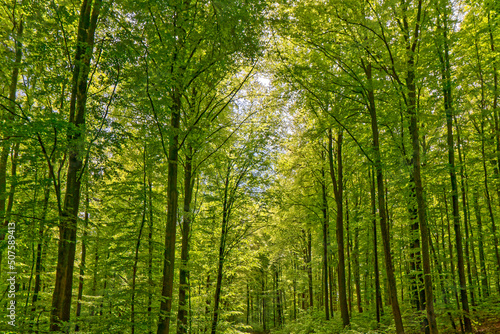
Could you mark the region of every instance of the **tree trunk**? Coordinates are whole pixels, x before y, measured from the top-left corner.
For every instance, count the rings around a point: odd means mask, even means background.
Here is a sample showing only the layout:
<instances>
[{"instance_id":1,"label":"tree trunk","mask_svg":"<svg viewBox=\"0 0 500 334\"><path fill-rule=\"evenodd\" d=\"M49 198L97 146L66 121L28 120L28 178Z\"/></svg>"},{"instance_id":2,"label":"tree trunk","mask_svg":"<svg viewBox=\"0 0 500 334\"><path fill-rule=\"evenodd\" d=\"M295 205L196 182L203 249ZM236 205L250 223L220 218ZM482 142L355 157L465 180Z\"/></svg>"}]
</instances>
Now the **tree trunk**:
<instances>
[{"instance_id":1,"label":"tree trunk","mask_svg":"<svg viewBox=\"0 0 500 334\"><path fill-rule=\"evenodd\" d=\"M218 265L216 286L214 298L214 306L212 324L211 329L211 333L214 334L216 333L218 323L219 315L219 310L221 290L223 273L223 267L225 259L227 235L228 231L228 223L230 212L230 203L231 199L229 197L229 191L230 171L231 166L229 163L225 181L223 204L222 221L221 233L219 245L219 252Z\"/></svg>"},{"instance_id":2,"label":"tree trunk","mask_svg":"<svg viewBox=\"0 0 500 334\"><path fill-rule=\"evenodd\" d=\"M345 213L346 224L347 252L347 269L348 267L347 283L348 309L349 314L352 315L352 302L353 296L352 283L352 267L351 263L352 245L350 231L349 211L348 200L348 196L346 195L345 203L345 207L346 215Z\"/></svg>"},{"instance_id":3,"label":"tree trunk","mask_svg":"<svg viewBox=\"0 0 500 334\"><path fill-rule=\"evenodd\" d=\"M397 290L390 246L390 238L386 212L384 183L383 176L379 144L379 132L376 112L374 92L372 81L372 77L371 64L368 63L364 68L368 83L368 108L370 113L374 154L375 158L374 161L376 173L378 198L380 222L386 267L387 281L391 306L397 334L404 334L404 329L401 314L397 297Z\"/></svg>"},{"instance_id":4,"label":"tree trunk","mask_svg":"<svg viewBox=\"0 0 500 334\"><path fill-rule=\"evenodd\" d=\"M9 154L11 150L11 142L9 133L3 134L0 131L0 135L3 135L1 139L0 152L0 227L0 245L2 244L5 238L5 231L8 225L8 208L6 211L6 201L8 196L7 191L7 167ZM10 109L4 118L7 125L14 126L13 122L16 104L15 102L16 98L17 86L19 78L19 70L21 65L22 55L22 44L21 42L23 34L23 19L18 23L14 21L14 25L13 30L16 31L15 42L15 57L14 62L12 65L12 71L9 89L9 104ZM1 269L3 256L3 248L0 247L0 277L3 272ZM11 187L10 196L13 196L15 187L15 180ZM15 164L11 167L14 174L16 170ZM9 197L9 202L13 203L13 202ZM15 145L18 147L19 143Z\"/></svg>"},{"instance_id":5,"label":"tree trunk","mask_svg":"<svg viewBox=\"0 0 500 334\"><path fill-rule=\"evenodd\" d=\"M478 229L478 236L479 256L481 276L481 281L482 291L483 297L489 297L489 291L488 278L486 268L484 248L483 239L483 235L481 214L478 202L478 194L477 189L475 189L473 195L474 208L475 212L477 229Z\"/></svg>"},{"instance_id":6,"label":"tree trunk","mask_svg":"<svg viewBox=\"0 0 500 334\"><path fill-rule=\"evenodd\" d=\"M69 121L75 128L68 133L69 148L68 152L69 160L66 182L66 190L63 209L60 215L58 254L55 283L52 301L52 310L50 320L50 331L62 331L61 322L68 322L70 318L74 264L76 245L76 237L81 180L83 165L85 128L85 114L87 95L88 76L90 69L90 62L93 54L94 36L101 7L103 0L95 0L95 4L90 0L83 0L80 12L77 41L77 45L74 63L72 89L70 103L70 114Z\"/></svg>"},{"instance_id":7,"label":"tree trunk","mask_svg":"<svg viewBox=\"0 0 500 334\"><path fill-rule=\"evenodd\" d=\"M456 117L453 117L455 124L456 131L457 137L457 147L459 160L460 172L460 182L462 202L462 208L464 220L465 247L465 258L467 266L467 273L470 292L471 303L474 307L475 303L474 288L474 283L472 279L470 248L470 235L468 227L469 226L467 205L466 186L465 182L466 177L464 171L464 162L465 158L462 158L462 149L463 143L461 139L458 123Z\"/></svg>"},{"instance_id":8,"label":"tree trunk","mask_svg":"<svg viewBox=\"0 0 500 334\"><path fill-rule=\"evenodd\" d=\"M41 290L42 259L44 240L46 218L48 207L50 195L50 188L51 184L49 180L45 186L44 193L44 200L42 208L42 214L39 222L38 233L38 238L36 256L35 273L35 277L34 292L32 298L32 303L30 323L30 331L32 327L32 321L34 320L35 312L37 308L37 302L39 298L39 294Z\"/></svg>"},{"instance_id":9,"label":"tree trunk","mask_svg":"<svg viewBox=\"0 0 500 334\"><path fill-rule=\"evenodd\" d=\"M354 277L356 294L357 300L357 304L358 312L361 313L363 312L362 303L361 288L360 279L359 256L359 228L357 225L354 230L354 256L353 260L354 264Z\"/></svg>"},{"instance_id":10,"label":"tree trunk","mask_svg":"<svg viewBox=\"0 0 500 334\"><path fill-rule=\"evenodd\" d=\"M471 332L472 328L471 321L469 317L469 310L463 253L462 238L458 198L458 191L456 173L454 149L453 128L453 112L451 88L451 68L449 60L448 35L447 19L445 14L444 27L441 27L441 23L438 19L438 29L442 34L442 45L440 45L438 50L441 67L441 75L445 114L446 118L447 134L448 161L452 195L452 209L456 241L457 255L457 267L459 275L460 293L460 297L464 314L464 324L466 332Z\"/></svg>"},{"instance_id":11,"label":"tree trunk","mask_svg":"<svg viewBox=\"0 0 500 334\"><path fill-rule=\"evenodd\" d=\"M89 192L88 179L87 181L86 188L86 192L84 221L84 225L83 229L84 229L82 240L82 248L80 269L79 276L79 282L77 300L77 304L76 317L77 319L81 316L82 300L83 294L84 280L86 261L86 255L87 237L88 233L87 233L89 218ZM78 332L80 329L78 323L75 327L75 332Z\"/></svg>"},{"instance_id":12,"label":"tree trunk","mask_svg":"<svg viewBox=\"0 0 500 334\"><path fill-rule=\"evenodd\" d=\"M148 188L149 210L149 226L148 241L148 306L147 310L148 314L148 333L152 334L153 319L152 312L152 308L153 288L154 286L152 274L153 260L153 237L152 239L153 231L153 214L152 191L152 183L150 178L148 176Z\"/></svg>"},{"instance_id":13,"label":"tree trunk","mask_svg":"<svg viewBox=\"0 0 500 334\"><path fill-rule=\"evenodd\" d=\"M411 288L410 289L411 301L417 311L421 311L425 310L425 289L423 289L424 283L422 272L422 261L420 239L419 231L420 231L417 205L415 197L416 197L415 180L412 172L409 183L410 185L409 214L411 223L410 224L410 284Z\"/></svg>"},{"instance_id":14,"label":"tree trunk","mask_svg":"<svg viewBox=\"0 0 500 334\"><path fill-rule=\"evenodd\" d=\"M347 300L345 265L344 237L343 222L343 177L342 154L342 141L343 137L340 131L337 137L337 177L335 174L333 152L333 143L332 132L330 128L329 133L329 145L328 149L330 170L337 209L336 224L336 233L338 253L338 262L337 266L338 278L338 286L339 300L343 327L348 326L350 321Z\"/></svg>"},{"instance_id":15,"label":"tree trunk","mask_svg":"<svg viewBox=\"0 0 500 334\"><path fill-rule=\"evenodd\" d=\"M146 181L147 175L147 161L146 157L147 151L147 147L145 144L143 154L143 185L142 183L143 191L143 201L142 216L136 243L134 256L134 260L132 269L131 304L131 334L135 334L135 302L136 292L137 270L139 259L139 253L142 235L142 234L146 220L148 203L147 196L147 185Z\"/></svg>"},{"instance_id":16,"label":"tree trunk","mask_svg":"<svg viewBox=\"0 0 500 334\"><path fill-rule=\"evenodd\" d=\"M306 267L308 279L309 302L309 307L312 311L314 305L313 284L312 262L312 241L311 232L310 228L308 228L307 233L306 240L307 238L306 257Z\"/></svg>"},{"instance_id":17,"label":"tree trunk","mask_svg":"<svg viewBox=\"0 0 500 334\"><path fill-rule=\"evenodd\" d=\"M328 210L327 193L326 186L325 171L322 166L321 171L322 204L323 224L323 280L324 294L325 316L326 320L330 320L329 303L328 275L328 233L329 227L328 214Z\"/></svg>"},{"instance_id":18,"label":"tree trunk","mask_svg":"<svg viewBox=\"0 0 500 334\"><path fill-rule=\"evenodd\" d=\"M451 236L451 229L449 215L448 204L446 194L446 190L444 196L444 200L446 215L447 226L448 240L448 250L450 258L450 268L452 285L455 296L457 310L460 308L460 300L458 294L458 290L456 284L455 266L453 259L453 246ZM460 316L460 321L461 331L464 332L464 324L462 319ZM447 279L450 280L449 274ZM444 242L443 245L444 248Z\"/></svg>"},{"instance_id":19,"label":"tree trunk","mask_svg":"<svg viewBox=\"0 0 500 334\"><path fill-rule=\"evenodd\" d=\"M377 243L378 245L376 222L377 224L376 213L376 203L375 196L376 198L375 187L375 182L374 173L369 172L370 184L370 189L372 218L373 240L374 265L375 295L375 299L376 317L377 323L380 323L380 317L382 312L383 315L383 306L381 293L380 282L380 277L378 263L378 250Z\"/></svg>"},{"instance_id":20,"label":"tree trunk","mask_svg":"<svg viewBox=\"0 0 500 334\"><path fill-rule=\"evenodd\" d=\"M491 195L489 189L488 175L486 162L485 141L484 118L481 121L481 149L483 170L484 176L484 180L485 194L487 206L491 222L491 228L493 240L495 255L495 274L497 290L500 292L500 262L499 245L496 226L495 217L492 204Z\"/></svg>"},{"instance_id":21,"label":"tree trunk","mask_svg":"<svg viewBox=\"0 0 500 334\"><path fill-rule=\"evenodd\" d=\"M178 315L177 334L186 334L188 330L188 309L186 300L189 292L189 281L188 283L189 271L188 265L189 257L189 243L191 223L192 220L191 205L193 189L192 174L192 150L190 146L186 155L184 182L184 207L182 229L181 261L179 277L179 304Z\"/></svg>"},{"instance_id":22,"label":"tree trunk","mask_svg":"<svg viewBox=\"0 0 500 334\"><path fill-rule=\"evenodd\" d=\"M500 125L498 105L499 90L498 89L498 67L496 55L495 40L494 38L491 20L491 11L492 10L488 9L488 28L490 43L490 48L492 52L493 57L492 61L493 73L493 100L492 107L494 123L494 128L495 132L494 134L496 141L496 161L497 165L496 169L498 170L497 178L497 190L499 203L500 205ZM496 285L499 292L500 292L500 285ZM500 270L497 266L497 271ZM499 13L496 13L495 16Z\"/></svg>"},{"instance_id":23,"label":"tree trunk","mask_svg":"<svg viewBox=\"0 0 500 334\"><path fill-rule=\"evenodd\" d=\"M99 229L97 229L96 236L95 249L94 260L93 279L91 291L92 291L92 296L97 297L98 274L99 262ZM96 312L96 308L93 303L90 308L90 316L93 317Z\"/></svg>"},{"instance_id":24,"label":"tree trunk","mask_svg":"<svg viewBox=\"0 0 500 334\"><path fill-rule=\"evenodd\" d=\"M157 330L157 334L168 334L169 332L171 315L174 273L175 257L175 249L178 197L177 181L178 165L179 136L178 132L180 124L181 96L178 90L174 88L172 113L171 117L172 139L169 144L168 181L167 223L166 226L164 259L162 287L162 299L160 309L160 316Z\"/></svg>"}]
</instances>

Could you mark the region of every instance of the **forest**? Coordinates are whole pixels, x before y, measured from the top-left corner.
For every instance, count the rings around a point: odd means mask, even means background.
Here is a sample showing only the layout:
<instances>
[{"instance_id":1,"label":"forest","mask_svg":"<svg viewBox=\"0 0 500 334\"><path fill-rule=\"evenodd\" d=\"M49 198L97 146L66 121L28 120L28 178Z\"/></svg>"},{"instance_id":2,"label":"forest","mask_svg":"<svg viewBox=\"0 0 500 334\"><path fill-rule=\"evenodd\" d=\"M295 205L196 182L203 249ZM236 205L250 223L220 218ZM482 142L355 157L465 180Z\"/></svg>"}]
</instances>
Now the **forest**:
<instances>
[{"instance_id":1,"label":"forest","mask_svg":"<svg viewBox=\"0 0 500 334\"><path fill-rule=\"evenodd\" d=\"M500 333L500 1L494 0L2 0L0 12L0 332L13 333L299 334L370 333Z\"/></svg>"}]
</instances>

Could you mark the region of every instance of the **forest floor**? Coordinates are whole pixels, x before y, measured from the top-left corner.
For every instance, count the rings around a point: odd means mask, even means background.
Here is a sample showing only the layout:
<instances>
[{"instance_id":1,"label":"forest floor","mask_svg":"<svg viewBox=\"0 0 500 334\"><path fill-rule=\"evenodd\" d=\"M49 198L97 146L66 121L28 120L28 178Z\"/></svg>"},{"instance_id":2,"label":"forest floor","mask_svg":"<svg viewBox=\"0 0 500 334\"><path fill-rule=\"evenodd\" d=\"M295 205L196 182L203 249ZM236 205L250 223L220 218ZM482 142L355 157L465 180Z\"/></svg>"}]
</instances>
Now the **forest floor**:
<instances>
[{"instance_id":1,"label":"forest floor","mask_svg":"<svg viewBox=\"0 0 500 334\"><path fill-rule=\"evenodd\" d=\"M481 334L495 334L500 333L500 319L489 319L486 321L478 327L476 333Z\"/></svg>"}]
</instances>

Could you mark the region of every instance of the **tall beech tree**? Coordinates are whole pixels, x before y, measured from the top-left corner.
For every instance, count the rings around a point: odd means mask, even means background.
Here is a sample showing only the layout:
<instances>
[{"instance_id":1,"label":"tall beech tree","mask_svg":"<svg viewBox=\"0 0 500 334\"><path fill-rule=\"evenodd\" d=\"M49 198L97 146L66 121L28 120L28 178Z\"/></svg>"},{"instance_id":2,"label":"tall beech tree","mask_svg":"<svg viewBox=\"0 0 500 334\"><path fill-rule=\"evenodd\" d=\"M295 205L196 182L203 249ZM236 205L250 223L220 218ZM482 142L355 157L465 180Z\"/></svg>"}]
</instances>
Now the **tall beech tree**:
<instances>
[{"instance_id":1,"label":"tall beech tree","mask_svg":"<svg viewBox=\"0 0 500 334\"><path fill-rule=\"evenodd\" d=\"M338 253L338 263L337 267L338 273L338 284L341 314L344 327L348 326L350 321L347 300L345 264L344 235L343 212L343 187L344 183L343 179L342 148L343 134L340 130L336 139L337 144L336 153L336 158L337 165L336 172L334 166L333 139L331 129L328 134L329 138L328 150L330 171L337 207L336 222L336 233Z\"/></svg>"},{"instance_id":2,"label":"tall beech tree","mask_svg":"<svg viewBox=\"0 0 500 334\"><path fill-rule=\"evenodd\" d=\"M73 76L72 83L69 114L70 132L68 136L68 158L69 162L67 172L66 188L64 200L60 215L58 254L55 284L52 300L51 325L51 331L58 331L62 329L61 322L69 322L70 316L74 264L75 258L77 223L79 210L81 181L83 174L83 166L85 131L85 119L87 96L87 91L90 69L90 63L92 59L96 29L103 2L99 0L94 1L83 0L81 5L76 43L76 52L74 58Z\"/></svg>"},{"instance_id":3,"label":"tall beech tree","mask_svg":"<svg viewBox=\"0 0 500 334\"><path fill-rule=\"evenodd\" d=\"M448 11L448 4L444 3L438 11L437 26L437 30L440 35L437 39L438 56L440 63L444 108L446 119L448 156L450 180L451 184L452 210L457 250L457 267L459 276L460 292L460 296L463 312L464 310L464 326L466 332L471 332L472 328L471 321L469 317L469 308L466 284L465 269L463 254L462 238L458 198L458 192L455 161L455 147L453 135L453 107L452 92L451 71L448 34L449 34Z\"/></svg>"}]
</instances>

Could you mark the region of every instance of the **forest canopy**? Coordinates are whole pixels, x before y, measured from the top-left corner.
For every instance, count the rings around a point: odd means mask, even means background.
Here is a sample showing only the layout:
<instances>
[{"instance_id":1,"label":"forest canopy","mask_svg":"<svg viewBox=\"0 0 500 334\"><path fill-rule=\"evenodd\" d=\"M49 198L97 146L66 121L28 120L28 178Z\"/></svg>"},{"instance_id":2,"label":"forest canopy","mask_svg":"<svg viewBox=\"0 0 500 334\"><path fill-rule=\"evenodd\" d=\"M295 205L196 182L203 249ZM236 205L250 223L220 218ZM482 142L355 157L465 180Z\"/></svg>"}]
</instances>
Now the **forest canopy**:
<instances>
[{"instance_id":1,"label":"forest canopy","mask_svg":"<svg viewBox=\"0 0 500 334\"><path fill-rule=\"evenodd\" d=\"M275 333L500 333L500 87L500 2L494 0L470 1L430 0L138 0L4 0L0 5L0 326L2 333Z\"/></svg>"}]
</instances>

